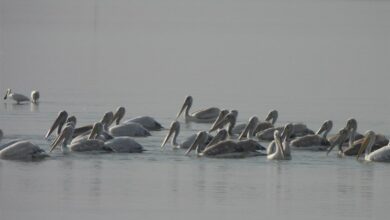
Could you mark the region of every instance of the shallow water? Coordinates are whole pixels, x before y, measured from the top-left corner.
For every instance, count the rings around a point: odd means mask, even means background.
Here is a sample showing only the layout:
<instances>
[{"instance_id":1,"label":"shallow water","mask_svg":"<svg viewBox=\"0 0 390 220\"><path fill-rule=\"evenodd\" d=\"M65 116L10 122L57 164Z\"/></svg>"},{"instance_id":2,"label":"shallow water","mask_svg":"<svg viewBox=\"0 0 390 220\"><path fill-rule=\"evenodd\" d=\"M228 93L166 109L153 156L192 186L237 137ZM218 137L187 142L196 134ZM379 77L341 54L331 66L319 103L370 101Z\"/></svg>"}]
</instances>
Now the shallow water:
<instances>
[{"instance_id":1,"label":"shallow water","mask_svg":"<svg viewBox=\"0 0 390 220\"><path fill-rule=\"evenodd\" d=\"M390 128L388 89L390 63L390 1L294 1L197 1L107 1L45 0L23 1L0 0L0 92L10 87L24 95L37 88L41 91L41 102L37 105L28 104L18 105L9 100L0 104L0 127L6 135L0 144L19 138L26 138L48 151L49 142L42 138L59 111L64 109L77 117L79 125L89 124L99 120L106 111L114 110L119 105L127 107L126 119L141 115L152 115L166 127L170 124L187 94L194 95L193 111L208 105L239 110L239 121L244 123L252 114L263 118L271 108L279 111L278 126L290 122L304 122L315 131L324 120L332 119L334 123L333 133L345 125L347 118L354 117L358 120L358 132L370 129L389 136ZM333 153L294 151L292 161L269 161L264 157L241 159L217 159L186 157L183 151L173 151L169 147L162 153L159 146L167 131L153 132L149 138L135 138L148 150L141 154L75 154L63 155L56 150L49 158L40 162L0 161L0 219L115 219L124 218L153 219L200 219L256 219L260 218L285 219L382 219L387 217L386 208L390 202L390 177L389 164L356 162L355 158L339 158ZM210 128L205 124L183 124L179 140L201 130Z\"/></svg>"}]
</instances>

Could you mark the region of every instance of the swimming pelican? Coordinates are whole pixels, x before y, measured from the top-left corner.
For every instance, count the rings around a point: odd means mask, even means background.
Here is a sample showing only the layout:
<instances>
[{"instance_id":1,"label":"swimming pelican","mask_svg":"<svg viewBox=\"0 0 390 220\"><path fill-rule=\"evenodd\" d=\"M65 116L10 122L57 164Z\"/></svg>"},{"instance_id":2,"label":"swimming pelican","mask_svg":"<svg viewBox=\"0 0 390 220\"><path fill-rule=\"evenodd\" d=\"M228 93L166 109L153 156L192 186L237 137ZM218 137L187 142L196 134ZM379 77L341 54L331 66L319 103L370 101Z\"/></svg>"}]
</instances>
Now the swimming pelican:
<instances>
[{"instance_id":1,"label":"swimming pelican","mask_svg":"<svg viewBox=\"0 0 390 220\"><path fill-rule=\"evenodd\" d=\"M12 93L11 90L12 89L7 89L6 93L4 97L4 100L8 99L6 98L11 98L17 102L17 104L20 104L20 102L30 101L31 100L27 97L21 94L16 93Z\"/></svg>"},{"instance_id":2,"label":"swimming pelican","mask_svg":"<svg viewBox=\"0 0 390 220\"><path fill-rule=\"evenodd\" d=\"M51 145L51 148L49 152L52 152L56 147L62 143L61 148L62 152L66 153L69 151L78 152L99 151L113 151L113 150L105 145L103 141L95 139L88 139L80 141L75 143L71 143L74 130L75 130L75 124L72 122L68 122L65 127L62 131L60 135L55 139Z\"/></svg>"},{"instance_id":3,"label":"swimming pelican","mask_svg":"<svg viewBox=\"0 0 390 220\"><path fill-rule=\"evenodd\" d=\"M34 89L31 93L31 102L33 103L37 103L40 97L40 95L39 91L35 90Z\"/></svg>"},{"instance_id":4,"label":"swimming pelican","mask_svg":"<svg viewBox=\"0 0 390 220\"><path fill-rule=\"evenodd\" d=\"M310 134L314 134L314 132L305 125L301 123L292 123L294 132L291 134L291 138L299 137ZM257 133L256 136L259 140L268 141L272 141L274 137L274 133L276 129L277 130L281 133L284 127L271 127L273 128L269 128Z\"/></svg>"},{"instance_id":5,"label":"swimming pelican","mask_svg":"<svg viewBox=\"0 0 390 220\"><path fill-rule=\"evenodd\" d=\"M289 146L290 140L291 135L293 132L294 127L292 123L287 123L284 127L282 132L281 135L281 140L283 141L282 145L284 153L286 157L291 157L291 154L290 147L287 148L286 146ZM270 155L276 152L277 150L277 148L275 140L274 140L270 142L267 148L267 155Z\"/></svg>"},{"instance_id":6,"label":"swimming pelican","mask_svg":"<svg viewBox=\"0 0 390 220\"><path fill-rule=\"evenodd\" d=\"M267 129L270 128L274 127L274 125L276 122L278 118L278 111L276 110L271 110L268 114L266 118L263 122L259 122L254 130L253 134L257 134L257 133Z\"/></svg>"},{"instance_id":7,"label":"swimming pelican","mask_svg":"<svg viewBox=\"0 0 390 220\"><path fill-rule=\"evenodd\" d=\"M344 144L348 146L350 146L354 144L352 143L356 140L362 139L364 136L358 133L357 132L357 123L356 119L352 118L349 118L347 122L345 128L346 129L349 131L349 137L346 139ZM338 134L332 136L328 139L330 143L333 143L337 138L338 140Z\"/></svg>"},{"instance_id":8,"label":"swimming pelican","mask_svg":"<svg viewBox=\"0 0 390 220\"><path fill-rule=\"evenodd\" d=\"M200 148L201 144L202 146L206 140L207 136L207 132L203 131L199 132L196 139L190 148L187 150L186 155L187 155L194 149L196 149L197 155L206 157L225 158L239 158L253 156L262 156L266 154L258 151L261 150L265 150L265 148L255 141L251 139L236 142L231 140L225 140L209 146L202 150Z\"/></svg>"},{"instance_id":9,"label":"swimming pelican","mask_svg":"<svg viewBox=\"0 0 390 220\"><path fill-rule=\"evenodd\" d=\"M11 160L37 160L42 159L49 156L45 153L45 151L40 148L36 145L31 143L31 142L23 140L24 141L17 141L0 150L0 159Z\"/></svg>"},{"instance_id":10,"label":"swimming pelican","mask_svg":"<svg viewBox=\"0 0 390 220\"><path fill-rule=\"evenodd\" d=\"M171 143L174 149L187 149L192 145L195 140L197 136L197 134L194 134L188 137L185 141L181 143L177 143L177 138L180 132L180 123L177 121L175 121L171 123L171 125L170 129L168 133L164 139L162 145L161 144L161 149L166 149L164 148L166 144L172 136L173 134L173 137ZM209 133L208 135L208 139L205 143L205 144L213 138Z\"/></svg>"},{"instance_id":11,"label":"swimming pelican","mask_svg":"<svg viewBox=\"0 0 390 220\"><path fill-rule=\"evenodd\" d=\"M350 134L349 130L346 128L344 128L340 130L337 135L337 139L334 140L331 144L327 151L327 156L337 144L338 147L338 155L339 157L343 157L344 156L344 152L342 148L343 144L349 136Z\"/></svg>"},{"instance_id":12,"label":"swimming pelican","mask_svg":"<svg viewBox=\"0 0 390 220\"><path fill-rule=\"evenodd\" d=\"M368 161L383 162L390 162L390 145L384 146L377 150L373 151L372 150L373 145L375 144L375 140L376 136L374 132L372 131L367 131L363 142L361 146L357 155L357 160L365 149L365 155L364 160Z\"/></svg>"},{"instance_id":13,"label":"swimming pelican","mask_svg":"<svg viewBox=\"0 0 390 220\"><path fill-rule=\"evenodd\" d=\"M252 116L249 120L248 124L246 126L240 135L239 134L238 140L242 140L246 138L252 138L254 135L254 130L258 124L259 123L259 119L255 116Z\"/></svg>"},{"instance_id":14,"label":"swimming pelican","mask_svg":"<svg viewBox=\"0 0 390 220\"><path fill-rule=\"evenodd\" d=\"M280 132L277 130L275 130L274 135L274 137L276 148L275 152L271 154L267 155L267 159L272 160L291 160L291 155L287 155L284 149L290 150L289 149L289 142L284 142L282 143ZM287 135L286 138L288 138Z\"/></svg>"},{"instance_id":15,"label":"swimming pelican","mask_svg":"<svg viewBox=\"0 0 390 220\"><path fill-rule=\"evenodd\" d=\"M187 96L183 105L176 117L176 121L185 109L185 118L187 122L189 121L193 122L202 123L213 123L216 119L220 113L220 109L215 107L199 110L190 114L189 115L189 111L191 107L193 102L193 98L191 96Z\"/></svg>"},{"instance_id":16,"label":"swimming pelican","mask_svg":"<svg viewBox=\"0 0 390 220\"><path fill-rule=\"evenodd\" d=\"M258 118L254 116L250 120L251 123L248 123L249 127L244 128L241 134L242 135L236 135L233 131L234 128L236 124L237 116L237 111L234 110L225 116L225 118L218 123L209 130L209 132L212 132L218 128L222 128L227 125L228 125L227 131L228 133L229 138L233 139L238 137L242 136L241 138L245 137L247 134L252 135L257 122L258 122Z\"/></svg>"},{"instance_id":17,"label":"swimming pelican","mask_svg":"<svg viewBox=\"0 0 390 220\"><path fill-rule=\"evenodd\" d=\"M291 141L291 146L293 149L308 150L313 150L317 151L321 150L325 150L331 145L329 141L327 139L327 134L329 133L333 126L333 122L330 120L328 120L324 122L320 128L316 133L317 134L311 134L301 137L299 137Z\"/></svg>"},{"instance_id":18,"label":"swimming pelican","mask_svg":"<svg viewBox=\"0 0 390 220\"><path fill-rule=\"evenodd\" d=\"M141 125L145 128L152 131L158 131L164 128L163 127L163 126L152 117L148 116L140 116L125 121L124 124L131 123L137 123ZM123 118L125 114L125 108L123 107L118 107L114 115L114 120L116 123L117 126Z\"/></svg>"}]
</instances>

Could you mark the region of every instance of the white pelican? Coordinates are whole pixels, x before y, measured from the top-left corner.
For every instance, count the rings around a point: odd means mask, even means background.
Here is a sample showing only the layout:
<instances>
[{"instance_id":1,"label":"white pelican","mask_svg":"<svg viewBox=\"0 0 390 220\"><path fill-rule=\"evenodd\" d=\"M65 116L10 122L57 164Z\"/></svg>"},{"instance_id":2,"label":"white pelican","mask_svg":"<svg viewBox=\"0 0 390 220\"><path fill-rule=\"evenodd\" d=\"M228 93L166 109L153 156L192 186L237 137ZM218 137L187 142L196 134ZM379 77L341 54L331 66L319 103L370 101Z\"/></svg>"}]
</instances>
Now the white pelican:
<instances>
[{"instance_id":1,"label":"white pelican","mask_svg":"<svg viewBox=\"0 0 390 220\"><path fill-rule=\"evenodd\" d=\"M4 101L5 100L8 98L10 98L16 101L18 105L19 104L21 103L19 102L26 102L31 100L27 97L21 94L16 93L12 93L11 90L12 89L7 89L6 93L4 97Z\"/></svg>"},{"instance_id":2,"label":"white pelican","mask_svg":"<svg viewBox=\"0 0 390 220\"><path fill-rule=\"evenodd\" d=\"M280 132L282 131L284 127L273 127L264 130L257 133L256 136L259 140L268 141L272 141L274 137L274 133L276 129L277 130ZM297 137L303 136L309 134L314 134L314 132L305 125L301 123L292 123L294 132L291 136L292 138Z\"/></svg>"},{"instance_id":3,"label":"white pelican","mask_svg":"<svg viewBox=\"0 0 390 220\"><path fill-rule=\"evenodd\" d=\"M33 103L37 103L40 97L40 95L39 91L35 90L34 89L31 93L31 102Z\"/></svg>"},{"instance_id":4,"label":"white pelican","mask_svg":"<svg viewBox=\"0 0 390 220\"><path fill-rule=\"evenodd\" d=\"M172 136L173 134L173 137L171 143L174 149L187 149L192 145L195 140L197 136L197 134L194 134L188 137L185 141L181 143L177 143L177 138L180 132L180 123L177 121L175 121L171 123L171 125L170 129L168 133L164 139L162 144L161 147L162 149L166 149L164 148L166 144ZM209 133L208 135L208 139L205 143L205 144L213 138Z\"/></svg>"},{"instance_id":5,"label":"white pelican","mask_svg":"<svg viewBox=\"0 0 390 220\"><path fill-rule=\"evenodd\" d=\"M122 136L137 137L144 137L151 136L150 132L144 127L141 124L133 122L123 123L119 124L125 113L125 109L123 107L119 107L114 115L112 112L108 112L104 115L110 118L110 123L106 124L105 129L106 130L108 130L110 134L116 137ZM113 126L109 128L109 127L115 120L116 123L117 124Z\"/></svg>"},{"instance_id":6,"label":"white pelican","mask_svg":"<svg viewBox=\"0 0 390 220\"><path fill-rule=\"evenodd\" d=\"M145 128L152 131L158 131L164 128L163 127L163 126L152 117L148 116L140 116L125 121L124 124L131 123L137 123L141 125ZM124 107L118 107L114 115L114 120L116 123L117 126L123 118L126 112Z\"/></svg>"},{"instance_id":7,"label":"white pelican","mask_svg":"<svg viewBox=\"0 0 390 220\"><path fill-rule=\"evenodd\" d=\"M236 142L231 140L226 140L217 142L217 143L207 147L201 151L200 146L204 144L207 139L207 132L201 131L203 132L199 132L196 139L190 148L187 150L186 155L188 155L195 148L198 156L212 157L219 158L239 158L253 156L261 156L266 155L258 150L265 150L265 148L255 141L251 139Z\"/></svg>"},{"instance_id":8,"label":"white pelican","mask_svg":"<svg viewBox=\"0 0 390 220\"><path fill-rule=\"evenodd\" d=\"M51 148L49 152L52 152L56 147L62 143L61 148L62 152L66 153L69 151L79 152L100 151L113 151L113 150L105 145L103 141L95 139L88 139L80 141L75 143L71 143L75 125L73 122L68 122L65 127L62 131L60 135L54 140L51 146Z\"/></svg>"},{"instance_id":9,"label":"white pelican","mask_svg":"<svg viewBox=\"0 0 390 220\"><path fill-rule=\"evenodd\" d=\"M275 153L274 151L272 154L267 155L267 159L272 160L291 160L291 155L286 154L285 148L286 149L289 151L289 144L288 140L287 142L285 141L282 143L280 132L277 130L275 130L274 134L274 138L276 147ZM286 138L288 138L287 135Z\"/></svg>"},{"instance_id":10,"label":"white pelican","mask_svg":"<svg viewBox=\"0 0 390 220\"><path fill-rule=\"evenodd\" d=\"M0 150L0 159L11 160L37 160L42 159L49 156L45 153L45 151L28 141L22 140L24 141L17 141Z\"/></svg>"},{"instance_id":11,"label":"white pelican","mask_svg":"<svg viewBox=\"0 0 390 220\"><path fill-rule=\"evenodd\" d=\"M220 109L215 107L199 110L190 114L189 111L191 107L193 102L193 98L191 96L187 96L183 105L176 117L176 121L185 109L185 118L187 122L189 121L193 122L202 123L213 123L216 119L220 113Z\"/></svg>"},{"instance_id":12,"label":"white pelican","mask_svg":"<svg viewBox=\"0 0 390 220\"><path fill-rule=\"evenodd\" d=\"M372 131L367 131L363 142L361 146L357 155L357 160L365 149L365 155L364 160L368 161L383 162L390 162L390 145L384 146L379 149L372 151L372 148L376 141L375 142L376 137L375 133Z\"/></svg>"},{"instance_id":13,"label":"white pelican","mask_svg":"<svg viewBox=\"0 0 390 220\"><path fill-rule=\"evenodd\" d=\"M291 154L290 147L286 147L286 146L290 146L290 138L294 128L293 124L289 123L287 123L284 127L282 132L281 135L281 136L283 151L286 157L291 157ZM274 140L270 142L267 148L267 155L270 155L276 152L277 148L276 143L276 141Z\"/></svg>"},{"instance_id":14,"label":"white pelican","mask_svg":"<svg viewBox=\"0 0 390 220\"><path fill-rule=\"evenodd\" d=\"M329 141L327 139L327 134L329 133L333 126L333 122L330 120L328 120L324 122L320 128L316 133L317 134L311 134L301 137L299 137L291 141L291 146L293 149L308 150L313 150L317 151L321 150L325 150L331 145Z\"/></svg>"}]
</instances>

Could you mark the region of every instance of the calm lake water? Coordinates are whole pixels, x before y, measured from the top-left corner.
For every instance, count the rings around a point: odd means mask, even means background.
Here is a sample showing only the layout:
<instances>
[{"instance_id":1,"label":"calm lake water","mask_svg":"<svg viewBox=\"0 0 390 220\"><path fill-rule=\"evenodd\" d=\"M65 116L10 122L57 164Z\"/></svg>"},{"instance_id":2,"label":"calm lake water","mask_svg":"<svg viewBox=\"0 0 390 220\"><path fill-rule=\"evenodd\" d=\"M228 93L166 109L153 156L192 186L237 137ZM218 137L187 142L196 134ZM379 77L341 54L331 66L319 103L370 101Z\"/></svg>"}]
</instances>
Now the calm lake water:
<instances>
[{"instance_id":1,"label":"calm lake water","mask_svg":"<svg viewBox=\"0 0 390 220\"><path fill-rule=\"evenodd\" d=\"M166 127L173 121L187 94L194 97L193 110L211 106L239 110L239 121L243 122L253 115L264 118L270 109L279 109L278 126L290 122L304 122L315 131L324 120L332 119L334 123L333 133L345 125L347 118L356 117L359 133L369 129L390 136L388 85L390 78L390 1L310 1L306 0L256 1L184 1L180 0L122 1L0 0L0 92L12 87L15 92L27 94L34 89L41 90L41 102L37 105L16 105L10 100L0 103L0 127L6 134L0 145L16 138L27 138L47 151L50 144L43 136L61 109L77 116L79 125L92 123L100 119L105 112L115 110L119 105L127 108L126 118L144 115L153 116ZM323 152L293 152L291 161L269 161L264 157L241 159L217 159L186 157L183 151L174 151L168 148L162 153L159 147L168 130L163 130L145 138L135 138L148 150L141 154L71 154L65 156L55 151L49 159L39 162L0 161L0 219L137 219L239 219L383 219L388 216L386 208L390 202L390 164L358 162L353 158L338 158L334 152L328 156ZM183 122L179 140L210 126L205 124L187 124Z\"/></svg>"}]
</instances>

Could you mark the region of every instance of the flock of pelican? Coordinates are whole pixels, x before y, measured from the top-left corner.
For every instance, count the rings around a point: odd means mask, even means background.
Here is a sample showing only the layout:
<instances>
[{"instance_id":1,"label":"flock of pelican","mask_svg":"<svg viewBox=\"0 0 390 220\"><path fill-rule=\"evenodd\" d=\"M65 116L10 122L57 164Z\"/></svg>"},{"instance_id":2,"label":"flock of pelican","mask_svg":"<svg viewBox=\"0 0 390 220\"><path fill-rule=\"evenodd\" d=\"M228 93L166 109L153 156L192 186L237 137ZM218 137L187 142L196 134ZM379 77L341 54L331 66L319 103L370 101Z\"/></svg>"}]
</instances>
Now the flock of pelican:
<instances>
[{"instance_id":1,"label":"flock of pelican","mask_svg":"<svg viewBox=\"0 0 390 220\"><path fill-rule=\"evenodd\" d=\"M282 126L276 126L278 115L278 110L271 110L263 121L256 116L252 116L247 123L237 124L238 110L221 109L214 107L203 109L190 113L193 101L192 96L187 96L175 119L171 124L167 134L161 143L161 150L165 149L170 139L172 148L185 150L184 155L189 155L193 150L198 157L233 158L240 158L258 156L265 156L270 160L291 160L293 150L325 151L328 155L337 145L339 157L354 156L358 159L365 153L364 160L369 161L390 162L390 149L389 140L383 135L368 130L364 135L357 133L357 121L352 118L348 120L344 128L338 131L336 135L328 136L333 127L333 122L329 120L325 121L316 133L301 123L288 123ZM118 107L114 112L110 111L104 114L101 120L78 128L76 116L69 116L68 111L60 111L58 115L44 137L48 142L56 129L56 136L50 144L49 152L46 152L38 146L26 140L15 140L0 146L0 159L19 160L33 160L46 158L59 147L63 154L75 152L141 153L145 149L133 137L148 137L154 132L160 132L164 130L163 126L152 117L148 116L143 116L130 119L121 122L126 112L124 107ZM207 131L201 131L178 141L181 126L178 120L184 111L185 122L210 123L212 127ZM8 88L4 99L11 98L18 103L30 101L26 96L12 92ZM39 92L34 90L31 94L31 102L36 103L39 98ZM0 128L0 142L4 134ZM263 147L264 142L270 142L267 147Z\"/></svg>"}]
</instances>

